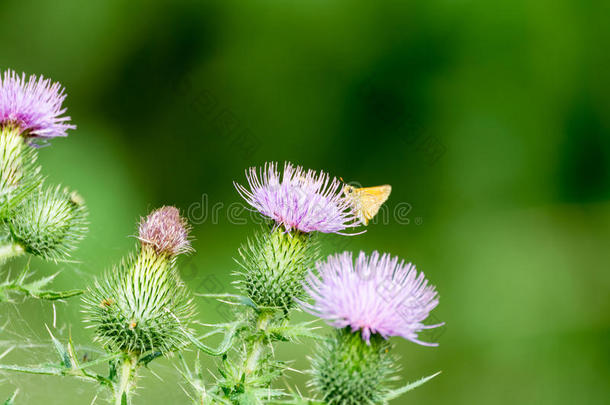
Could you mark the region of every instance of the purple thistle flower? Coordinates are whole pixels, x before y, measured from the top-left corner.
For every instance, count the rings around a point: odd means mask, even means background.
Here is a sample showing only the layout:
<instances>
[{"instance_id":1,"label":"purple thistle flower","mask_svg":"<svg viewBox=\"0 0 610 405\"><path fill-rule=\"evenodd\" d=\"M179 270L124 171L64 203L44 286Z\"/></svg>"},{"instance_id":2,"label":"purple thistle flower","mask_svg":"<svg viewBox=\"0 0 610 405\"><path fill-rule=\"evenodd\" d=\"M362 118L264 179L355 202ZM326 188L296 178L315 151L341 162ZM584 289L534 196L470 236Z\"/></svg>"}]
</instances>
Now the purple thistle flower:
<instances>
[{"instance_id":1,"label":"purple thistle flower","mask_svg":"<svg viewBox=\"0 0 610 405\"><path fill-rule=\"evenodd\" d=\"M61 115L67 110L61 107L66 95L62 86L58 83L52 83L50 79L46 79L42 76L38 77L31 75L27 81L24 72L20 77L13 70L7 70L0 78L0 127L13 126L18 129L23 136L37 138L48 139L60 136L67 136L66 131L70 129L76 129L74 125L69 124L70 117Z\"/></svg>"},{"instance_id":2,"label":"purple thistle flower","mask_svg":"<svg viewBox=\"0 0 610 405\"><path fill-rule=\"evenodd\" d=\"M438 295L433 286L429 285L422 272L418 273L414 266L387 254L380 255L375 251L368 257L361 251L354 264L351 252L329 256L326 262L318 262L316 266L320 277L310 272L304 285L306 292L314 299L313 303L299 302L307 312L326 320L331 325L338 328L351 327L352 332L360 330L364 340L369 344L371 334L378 334L385 338L392 336L399 336L419 344L429 346L437 346L437 344L423 342L418 339L418 332L444 325L440 324L427 326L422 323L438 304Z\"/></svg>"},{"instance_id":3,"label":"purple thistle flower","mask_svg":"<svg viewBox=\"0 0 610 405\"><path fill-rule=\"evenodd\" d=\"M154 211L139 223L139 233L138 238L144 245L148 245L153 247L158 254L166 254L172 257L192 250L188 235L190 228L185 219L181 217L178 209L172 206L164 206Z\"/></svg>"},{"instance_id":4,"label":"purple thistle flower","mask_svg":"<svg viewBox=\"0 0 610 405\"><path fill-rule=\"evenodd\" d=\"M274 220L279 225L283 226L288 232L294 229L306 233L317 231L325 233L337 233L348 228L358 226L351 205L342 195L342 185L340 181L323 172L317 173L313 170L305 171L302 167L286 162L284 168L282 177L278 172L277 163L266 163L263 169L253 167L246 171L249 189L237 183L233 183L240 195L253 207L263 215Z\"/></svg>"}]
</instances>

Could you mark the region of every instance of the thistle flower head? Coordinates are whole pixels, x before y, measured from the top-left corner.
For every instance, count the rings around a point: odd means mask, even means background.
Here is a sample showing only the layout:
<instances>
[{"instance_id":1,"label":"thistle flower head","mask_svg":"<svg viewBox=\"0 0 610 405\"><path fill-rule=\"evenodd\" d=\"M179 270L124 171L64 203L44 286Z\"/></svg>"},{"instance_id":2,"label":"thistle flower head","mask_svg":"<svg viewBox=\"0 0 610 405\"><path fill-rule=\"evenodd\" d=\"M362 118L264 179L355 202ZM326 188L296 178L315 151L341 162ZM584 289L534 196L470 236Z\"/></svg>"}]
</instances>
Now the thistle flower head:
<instances>
[{"instance_id":1,"label":"thistle flower head","mask_svg":"<svg viewBox=\"0 0 610 405\"><path fill-rule=\"evenodd\" d=\"M178 209L172 206L164 206L154 211L145 218L142 219L139 225L139 233L138 238L144 246L150 246L159 254L166 254L171 257L188 252L192 250L189 238L189 232L190 228L185 219L181 217Z\"/></svg>"},{"instance_id":2,"label":"thistle flower head","mask_svg":"<svg viewBox=\"0 0 610 405\"><path fill-rule=\"evenodd\" d=\"M283 226L287 231L296 230L306 233L317 231L325 233L339 233L348 228L357 226L356 220L350 204L342 195L342 187L340 181L323 172L317 173L312 170L305 171L301 166L294 167L291 163L285 163L282 176L278 171L277 163L266 163L264 168L250 168L246 173L249 189L235 182L235 187L244 199L264 216L274 220L276 224Z\"/></svg>"},{"instance_id":3,"label":"thistle flower head","mask_svg":"<svg viewBox=\"0 0 610 405\"><path fill-rule=\"evenodd\" d=\"M351 327L352 331L360 330L362 337L366 342L370 342L371 334L378 334L385 338L392 336L399 336L422 345L436 346L436 344L423 342L418 339L418 333L425 329L441 326L442 324L426 326L423 322L438 304L438 297L434 287L428 284L423 273L418 273L414 266L389 255L373 252L369 258L361 251L354 264L351 253L345 252L328 257L327 261L316 263L319 276L311 272L306 279L305 291L313 298L313 303L301 303L305 310L324 319L330 324L338 328Z\"/></svg>"},{"instance_id":4,"label":"thistle flower head","mask_svg":"<svg viewBox=\"0 0 610 405\"><path fill-rule=\"evenodd\" d=\"M66 96L64 89L59 83L52 83L50 79L33 75L27 79L24 73L20 76L11 70L7 70L0 78L0 127L13 126L22 136L29 137L47 139L66 135L67 129L75 129L74 125L69 124L71 118L63 115L67 109L61 107Z\"/></svg>"}]
</instances>

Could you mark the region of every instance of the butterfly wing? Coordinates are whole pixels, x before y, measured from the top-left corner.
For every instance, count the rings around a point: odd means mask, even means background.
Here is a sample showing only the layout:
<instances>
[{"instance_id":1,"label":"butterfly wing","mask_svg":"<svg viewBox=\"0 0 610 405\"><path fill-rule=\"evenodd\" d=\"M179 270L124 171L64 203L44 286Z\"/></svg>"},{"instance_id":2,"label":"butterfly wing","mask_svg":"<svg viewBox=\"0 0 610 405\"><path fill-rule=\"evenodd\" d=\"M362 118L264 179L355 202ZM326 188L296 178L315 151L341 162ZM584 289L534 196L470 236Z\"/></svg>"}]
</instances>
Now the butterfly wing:
<instances>
[{"instance_id":1,"label":"butterfly wing","mask_svg":"<svg viewBox=\"0 0 610 405\"><path fill-rule=\"evenodd\" d=\"M357 190L358 202L356 209L359 217L361 221L364 225L368 225L368 222L378 213L380 208L383 204L388 199L391 192L391 185L382 185L373 187L361 188Z\"/></svg>"}]
</instances>

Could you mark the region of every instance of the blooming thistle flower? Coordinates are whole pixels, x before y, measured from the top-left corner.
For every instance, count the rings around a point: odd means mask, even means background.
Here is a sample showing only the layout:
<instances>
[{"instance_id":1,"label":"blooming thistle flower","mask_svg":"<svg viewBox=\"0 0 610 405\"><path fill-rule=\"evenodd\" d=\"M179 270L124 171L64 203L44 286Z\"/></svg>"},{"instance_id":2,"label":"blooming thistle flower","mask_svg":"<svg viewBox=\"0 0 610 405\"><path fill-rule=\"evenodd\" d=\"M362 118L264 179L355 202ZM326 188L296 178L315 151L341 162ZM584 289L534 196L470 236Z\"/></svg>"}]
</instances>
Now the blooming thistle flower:
<instances>
[{"instance_id":1,"label":"blooming thistle flower","mask_svg":"<svg viewBox=\"0 0 610 405\"><path fill-rule=\"evenodd\" d=\"M329 256L326 262L318 262L316 266L320 277L311 272L307 277L304 290L314 299L313 303L301 303L302 307L307 311L326 320L331 325L338 328L350 327L353 332L360 330L363 340L370 344L371 334L378 334L386 339L391 336L399 336L422 345L433 346L438 344L422 342L418 338L418 333L425 329L435 328L443 325L424 325L423 322L438 304L438 295L433 286L429 285L423 273L418 273L414 266L389 255L375 252L368 258L362 251L354 263L350 252Z\"/></svg>"},{"instance_id":2,"label":"blooming thistle flower","mask_svg":"<svg viewBox=\"0 0 610 405\"><path fill-rule=\"evenodd\" d=\"M190 227L184 218L181 217L178 209L171 206L164 206L154 211L145 218L142 219L139 225L139 233L138 238L141 242L143 246L151 246L158 254L165 254L171 257L192 251L188 235L189 235Z\"/></svg>"},{"instance_id":3,"label":"blooming thistle flower","mask_svg":"<svg viewBox=\"0 0 610 405\"><path fill-rule=\"evenodd\" d=\"M324 402L331 405L386 404L393 398L412 389L413 385L400 389L391 389L388 382L396 380L394 375L399 369L396 357L391 353L392 345L386 339L391 336L400 336L423 345L435 345L419 341L417 333L424 329L436 327L441 325L426 326L422 323L439 302L434 287L428 285L423 273L418 274L413 266L387 254L381 255L376 251L368 258L362 251L354 263L350 252L330 256L326 262L317 262L318 277L311 272L306 279L305 290L314 300L313 304L301 302L302 307L307 311L324 319L333 326L337 327L336 333L327 340L318 344L312 359L312 377L311 384L322 397Z\"/></svg>"},{"instance_id":4,"label":"blooming thistle flower","mask_svg":"<svg viewBox=\"0 0 610 405\"><path fill-rule=\"evenodd\" d=\"M348 201L343 198L341 182L323 172L318 173L312 170L305 171L302 167L293 165L287 162L284 166L283 175L278 172L277 163L266 163L264 168L251 167L246 173L249 189L238 183L234 183L237 190L244 199L264 216L274 220L276 224L284 227L286 231L296 230L305 233L316 231L324 233L339 233L348 228L358 226L355 215Z\"/></svg>"},{"instance_id":5,"label":"blooming thistle flower","mask_svg":"<svg viewBox=\"0 0 610 405\"><path fill-rule=\"evenodd\" d=\"M67 136L66 131L76 127L70 124L70 117L63 115L67 109L61 107L66 97L63 87L58 83L52 83L50 79L46 79L42 76L38 77L31 75L27 81L24 73L20 76L11 70L6 70L0 80L0 128L10 127L26 138L35 138L48 139L60 136Z\"/></svg>"}]
</instances>

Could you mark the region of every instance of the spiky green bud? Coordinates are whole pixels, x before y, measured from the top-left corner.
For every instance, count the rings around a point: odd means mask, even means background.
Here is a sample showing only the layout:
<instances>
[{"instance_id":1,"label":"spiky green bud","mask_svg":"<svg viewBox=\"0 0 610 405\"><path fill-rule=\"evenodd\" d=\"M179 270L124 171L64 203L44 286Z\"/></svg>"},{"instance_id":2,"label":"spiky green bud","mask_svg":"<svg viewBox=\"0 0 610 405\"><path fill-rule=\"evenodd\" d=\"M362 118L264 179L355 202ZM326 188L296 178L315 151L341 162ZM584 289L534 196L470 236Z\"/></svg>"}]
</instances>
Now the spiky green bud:
<instances>
[{"instance_id":1,"label":"spiky green bud","mask_svg":"<svg viewBox=\"0 0 610 405\"><path fill-rule=\"evenodd\" d=\"M303 282L305 276L318 257L318 246L314 235L297 232L285 232L278 227L272 230L262 228L239 250L242 279L237 283L243 292L259 306L281 308L286 311L294 306L295 298L302 298L304 293Z\"/></svg>"},{"instance_id":2,"label":"spiky green bud","mask_svg":"<svg viewBox=\"0 0 610 405\"><path fill-rule=\"evenodd\" d=\"M95 330L97 340L111 351L122 351L141 354L155 351L166 353L184 345L187 340L185 334L194 312L193 304L187 291L177 274L175 261L157 253L149 247L144 247L138 256L130 256L117 267L103 276L87 293L84 298L88 321Z\"/></svg>"},{"instance_id":3,"label":"spiky green bud","mask_svg":"<svg viewBox=\"0 0 610 405\"><path fill-rule=\"evenodd\" d=\"M364 342L359 332L353 333L348 329L341 329L328 341L320 343L312 360L312 371L313 377L311 384L327 405L387 404L387 396L390 391L386 383L392 379L392 375L397 371L396 360L390 353L391 344L378 335L373 335L370 340L370 344Z\"/></svg>"},{"instance_id":4,"label":"spiky green bud","mask_svg":"<svg viewBox=\"0 0 610 405\"><path fill-rule=\"evenodd\" d=\"M167 353L186 345L190 322L194 314L194 304L176 269L176 255L186 249L177 249L187 243L188 227L174 207L163 207L142 220L139 237L141 241L138 254L130 256L114 269L103 276L84 296L85 310L88 315L87 320L95 330L97 340L112 352L123 351L133 354L140 355L151 352ZM158 249L166 244L172 248Z\"/></svg>"},{"instance_id":5,"label":"spiky green bud","mask_svg":"<svg viewBox=\"0 0 610 405\"><path fill-rule=\"evenodd\" d=\"M69 258L71 251L75 249L78 242L84 237L86 230L86 218L87 214L82 197L75 193L59 187L54 188L38 189L26 197L12 213L8 223L13 240L30 253L48 260L57 261Z\"/></svg>"}]
</instances>

